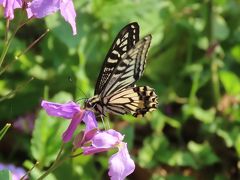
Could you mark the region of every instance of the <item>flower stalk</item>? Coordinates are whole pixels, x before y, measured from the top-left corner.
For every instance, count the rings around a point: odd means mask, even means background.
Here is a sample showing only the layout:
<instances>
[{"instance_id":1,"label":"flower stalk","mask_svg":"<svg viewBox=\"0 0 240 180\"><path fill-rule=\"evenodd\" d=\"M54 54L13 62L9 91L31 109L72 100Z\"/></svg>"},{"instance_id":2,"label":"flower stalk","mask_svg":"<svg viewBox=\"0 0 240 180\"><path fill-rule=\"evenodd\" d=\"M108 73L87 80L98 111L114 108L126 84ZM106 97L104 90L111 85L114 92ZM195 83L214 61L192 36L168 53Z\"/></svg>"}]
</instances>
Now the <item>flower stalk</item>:
<instances>
[{"instance_id":1,"label":"flower stalk","mask_svg":"<svg viewBox=\"0 0 240 180\"><path fill-rule=\"evenodd\" d=\"M44 174L40 176L37 180L41 180L47 176L56 169L64 162L69 159L72 158L78 157L79 156L84 154L82 152L80 153L69 156L65 156L67 157L61 159L61 157L60 159L62 153L64 149L64 145L66 144L63 143L61 148L58 154L56 159L52 165Z\"/></svg>"},{"instance_id":2,"label":"flower stalk","mask_svg":"<svg viewBox=\"0 0 240 180\"><path fill-rule=\"evenodd\" d=\"M21 27L23 27L29 20L24 21L26 22L21 22L21 18L20 21L20 22L16 29L14 30L12 35L11 35L9 39L5 39L5 41L2 53L0 57L0 68L1 68L6 55L10 46L12 41L19 29L21 29ZM7 35L5 35L5 38L7 38ZM6 27L7 29L8 32L8 27Z\"/></svg>"},{"instance_id":3,"label":"flower stalk","mask_svg":"<svg viewBox=\"0 0 240 180\"><path fill-rule=\"evenodd\" d=\"M33 166L32 168L28 170L28 171L25 175L20 178L20 180L22 180L26 179L26 178L31 172L39 163L38 160Z\"/></svg>"},{"instance_id":4,"label":"flower stalk","mask_svg":"<svg viewBox=\"0 0 240 180\"><path fill-rule=\"evenodd\" d=\"M0 98L0 102L14 95L15 94L29 83L35 78L31 77L29 80L22 85L17 87L17 88L13 90L6 95Z\"/></svg>"},{"instance_id":5,"label":"flower stalk","mask_svg":"<svg viewBox=\"0 0 240 180\"><path fill-rule=\"evenodd\" d=\"M216 55L213 53L212 52L209 56L209 59L211 63L210 66L211 75L212 87L213 101L215 106L217 106L220 96L220 90L218 72L218 63L214 56ZM213 2L214 1L210 0L207 3L207 25L206 27L208 40L209 42L209 47L215 46L213 45L216 44L216 43L213 37L213 24L214 20L213 7Z\"/></svg>"},{"instance_id":6,"label":"flower stalk","mask_svg":"<svg viewBox=\"0 0 240 180\"><path fill-rule=\"evenodd\" d=\"M43 179L48 175L59 166L62 162L61 160L60 162L60 158L62 153L64 149L65 143L63 143L58 154L57 155L56 159L52 165L45 173L40 176L37 180L42 180Z\"/></svg>"}]
</instances>

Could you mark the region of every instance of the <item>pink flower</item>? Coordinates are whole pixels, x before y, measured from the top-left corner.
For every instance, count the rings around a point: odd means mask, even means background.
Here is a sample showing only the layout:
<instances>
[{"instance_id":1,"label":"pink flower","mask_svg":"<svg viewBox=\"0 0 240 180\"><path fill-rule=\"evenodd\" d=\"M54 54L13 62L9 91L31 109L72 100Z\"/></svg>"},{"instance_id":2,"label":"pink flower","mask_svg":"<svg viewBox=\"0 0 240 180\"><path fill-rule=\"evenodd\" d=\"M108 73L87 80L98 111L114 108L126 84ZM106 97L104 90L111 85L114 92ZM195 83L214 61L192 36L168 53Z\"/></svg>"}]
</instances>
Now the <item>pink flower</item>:
<instances>
[{"instance_id":1,"label":"pink flower","mask_svg":"<svg viewBox=\"0 0 240 180\"><path fill-rule=\"evenodd\" d=\"M85 145L90 144L89 146L82 146L83 152L86 155L93 154L110 150L111 149L118 148L118 152L116 154L112 155L110 159L109 160L109 170L108 174L111 178L111 180L120 180L124 179L130 174L134 171L135 167L134 161L132 160L130 156L127 148L127 144L122 141L124 137L123 135L122 135L118 132L112 129L109 129L111 130L97 132L90 141L92 143L86 142Z\"/></svg>"},{"instance_id":2,"label":"pink flower","mask_svg":"<svg viewBox=\"0 0 240 180\"><path fill-rule=\"evenodd\" d=\"M77 33L75 20L76 16L76 14L72 0L33 0L33 1L28 3L27 14L28 14L28 18L34 17L37 18L41 18L60 10L61 15L64 17L65 21L66 21L71 25L74 36Z\"/></svg>"},{"instance_id":3,"label":"pink flower","mask_svg":"<svg viewBox=\"0 0 240 180\"><path fill-rule=\"evenodd\" d=\"M118 149L117 153L111 156L109 160L109 171L108 173L112 180L122 180L134 171L135 167L134 161L130 157L127 147L127 143L123 142L124 136L115 130L111 129L104 131L99 131L95 115L92 111L82 110L80 108L77 104L73 102L69 102L64 104L54 103L52 102L42 101L42 106L46 111L49 115L53 116L62 117L67 119L71 119L71 123L67 129L63 134L63 141L66 142L70 140L79 123L82 121L85 123L86 127L84 131L79 133L75 138L74 143L75 148L83 148L83 155L89 155L101 152L104 152L113 149Z\"/></svg>"},{"instance_id":4,"label":"pink flower","mask_svg":"<svg viewBox=\"0 0 240 180\"><path fill-rule=\"evenodd\" d=\"M18 8L22 8L23 3L22 0L0 0L0 6L1 4L4 8L4 15L5 17L10 19L11 21L14 17L14 9Z\"/></svg>"},{"instance_id":5,"label":"pink flower","mask_svg":"<svg viewBox=\"0 0 240 180\"><path fill-rule=\"evenodd\" d=\"M74 142L73 143L75 148L78 148L84 145L84 143L85 143L91 140L93 137L98 131L98 125L95 117L91 115L88 111L85 115L87 117L83 119L84 123L86 124L86 126L85 130L79 133L74 140Z\"/></svg>"},{"instance_id":6,"label":"pink flower","mask_svg":"<svg viewBox=\"0 0 240 180\"><path fill-rule=\"evenodd\" d=\"M78 104L75 103L71 101L67 103L63 104L55 103L46 101L42 101L41 106L45 109L48 114L48 115L52 116L61 117L67 119L71 119L71 122L69 126L65 132L63 134L63 141L66 142L70 141L77 127L81 122L82 120L85 122L89 120L90 121L97 120L95 120L95 116L92 111L81 110Z\"/></svg>"}]
</instances>

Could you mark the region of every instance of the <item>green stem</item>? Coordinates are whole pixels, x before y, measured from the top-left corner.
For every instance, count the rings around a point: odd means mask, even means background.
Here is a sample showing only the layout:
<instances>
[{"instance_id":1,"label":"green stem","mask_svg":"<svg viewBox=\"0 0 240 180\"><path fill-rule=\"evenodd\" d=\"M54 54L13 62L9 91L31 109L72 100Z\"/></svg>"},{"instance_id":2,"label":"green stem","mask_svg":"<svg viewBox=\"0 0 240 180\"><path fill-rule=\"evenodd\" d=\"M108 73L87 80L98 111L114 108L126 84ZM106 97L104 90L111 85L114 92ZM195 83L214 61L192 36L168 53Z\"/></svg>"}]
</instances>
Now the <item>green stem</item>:
<instances>
[{"instance_id":1,"label":"green stem","mask_svg":"<svg viewBox=\"0 0 240 180\"><path fill-rule=\"evenodd\" d=\"M39 163L40 162L36 162L30 170L29 168L29 170L25 175L20 178L20 180L22 180L26 179L26 178L31 172Z\"/></svg>"},{"instance_id":2,"label":"green stem","mask_svg":"<svg viewBox=\"0 0 240 180\"><path fill-rule=\"evenodd\" d=\"M56 158L56 159L50 168L43 174L37 179L40 180L41 180L51 173L55 168L56 170L57 165L58 167L59 165L58 166L59 162L62 162L58 160L60 160L60 156L61 156L63 149L64 151L64 145L66 144L63 143L59 152Z\"/></svg>"},{"instance_id":3,"label":"green stem","mask_svg":"<svg viewBox=\"0 0 240 180\"><path fill-rule=\"evenodd\" d=\"M11 126L10 122L9 124L8 122L0 131L0 140L3 138L7 131Z\"/></svg>"},{"instance_id":4,"label":"green stem","mask_svg":"<svg viewBox=\"0 0 240 180\"><path fill-rule=\"evenodd\" d=\"M24 87L34 79L32 76L27 82L20 86L19 86L15 89L10 92L6 95L0 98L0 102L1 102L6 99L14 95L15 93L16 95L16 92L20 90Z\"/></svg>"},{"instance_id":5,"label":"green stem","mask_svg":"<svg viewBox=\"0 0 240 180\"><path fill-rule=\"evenodd\" d=\"M189 104L194 105L196 104L196 94L199 86L200 72L195 72L197 73L193 75L193 82L190 94L189 100Z\"/></svg>"},{"instance_id":6,"label":"green stem","mask_svg":"<svg viewBox=\"0 0 240 180\"><path fill-rule=\"evenodd\" d=\"M53 166L52 166L50 171L48 172L52 172L56 169L64 162L70 158L74 158L79 156L83 154L84 153L78 153L78 154L70 156L71 157L68 156L64 158L63 159L58 161L58 163L57 163ZM49 173L47 174L43 177L42 178L46 177Z\"/></svg>"},{"instance_id":7,"label":"green stem","mask_svg":"<svg viewBox=\"0 0 240 180\"><path fill-rule=\"evenodd\" d=\"M1 67L5 57L10 45L13 38L10 38L9 40L5 45L2 52L0 59L0 67ZM10 36L13 37L13 36L14 35Z\"/></svg>"},{"instance_id":8,"label":"green stem","mask_svg":"<svg viewBox=\"0 0 240 180\"><path fill-rule=\"evenodd\" d=\"M18 55L14 58L17 60L18 59L30 49L44 37L49 31L49 29L47 29L42 35L35 40L23 51Z\"/></svg>"},{"instance_id":9,"label":"green stem","mask_svg":"<svg viewBox=\"0 0 240 180\"><path fill-rule=\"evenodd\" d=\"M4 60L8 50L13 39L19 29L29 21L29 20L26 21L22 23L20 23L19 24L15 30L14 30L12 35L10 36L9 40L6 40L6 42L3 48L2 55L1 53L0 60L0 69L2 66L2 64ZM21 20L19 21L21 22Z\"/></svg>"},{"instance_id":10,"label":"green stem","mask_svg":"<svg viewBox=\"0 0 240 180\"><path fill-rule=\"evenodd\" d=\"M212 90L214 105L217 106L220 96L219 78L218 75L218 65L217 61L214 56L215 56L214 51L211 55L210 53L209 59L211 63L210 68L211 74ZM207 26L207 34L209 42L209 48L211 48L212 47L214 43L213 34L213 22L214 18L213 9L213 2L212 0L208 0L207 7Z\"/></svg>"},{"instance_id":11,"label":"green stem","mask_svg":"<svg viewBox=\"0 0 240 180\"><path fill-rule=\"evenodd\" d=\"M74 158L79 156L83 154L83 152L73 155L71 155L70 158Z\"/></svg>"},{"instance_id":12,"label":"green stem","mask_svg":"<svg viewBox=\"0 0 240 180\"><path fill-rule=\"evenodd\" d=\"M64 162L68 159L77 157L83 154L82 152L74 155L68 156L67 156L64 158L60 160L60 157L62 152L64 148L64 144L63 144L59 152L55 161L51 167L42 175L36 180L41 180L47 176L48 174L52 172L57 168Z\"/></svg>"},{"instance_id":13,"label":"green stem","mask_svg":"<svg viewBox=\"0 0 240 180\"><path fill-rule=\"evenodd\" d=\"M8 35L9 29L10 19L8 18L6 22L6 29L4 42L6 43L8 39Z\"/></svg>"},{"instance_id":14,"label":"green stem","mask_svg":"<svg viewBox=\"0 0 240 180\"><path fill-rule=\"evenodd\" d=\"M216 107L219 101L220 95L219 77L218 74L218 64L217 60L212 60L211 66L212 80L212 85L214 97L214 102Z\"/></svg>"},{"instance_id":15,"label":"green stem","mask_svg":"<svg viewBox=\"0 0 240 180\"><path fill-rule=\"evenodd\" d=\"M11 65L14 63L24 54L30 49L44 37L49 31L49 29L47 29L43 34L34 41L22 52L18 55L17 55L13 61L2 68L2 70L0 70L0 77L10 66Z\"/></svg>"}]
</instances>

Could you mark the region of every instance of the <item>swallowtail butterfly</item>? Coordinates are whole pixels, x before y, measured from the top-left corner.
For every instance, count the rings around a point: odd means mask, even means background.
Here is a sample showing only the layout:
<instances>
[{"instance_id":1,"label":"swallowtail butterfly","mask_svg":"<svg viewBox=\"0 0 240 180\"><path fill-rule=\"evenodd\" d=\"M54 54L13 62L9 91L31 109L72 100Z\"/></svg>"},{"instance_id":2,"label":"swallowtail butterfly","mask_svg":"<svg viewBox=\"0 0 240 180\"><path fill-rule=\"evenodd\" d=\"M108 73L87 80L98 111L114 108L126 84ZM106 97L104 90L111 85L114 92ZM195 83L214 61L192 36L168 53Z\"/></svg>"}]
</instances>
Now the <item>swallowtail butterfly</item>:
<instances>
[{"instance_id":1,"label":"swallowtail butterfly","mask_svg":"<svg viewBox=\"0 0 240 180\"><path fill-rule=\"evenodd\" d=\"M131 114L136 117L139 116L144 116L147 112L155 110L158 104L156 95L154 89L147 86L135 86L135 82L142 76L145 66L147 53L150 45L151 39L151 35L148 35L143 38L139 40L139 25L135 22L134 22L127 25L119 32L105 58L100 74L99 74L95 88L95 95L91 98L85 101L85 108L93 109L98 113L102 115L106 115L106 112L117 114Z\"/></svg>"}]
</instances>

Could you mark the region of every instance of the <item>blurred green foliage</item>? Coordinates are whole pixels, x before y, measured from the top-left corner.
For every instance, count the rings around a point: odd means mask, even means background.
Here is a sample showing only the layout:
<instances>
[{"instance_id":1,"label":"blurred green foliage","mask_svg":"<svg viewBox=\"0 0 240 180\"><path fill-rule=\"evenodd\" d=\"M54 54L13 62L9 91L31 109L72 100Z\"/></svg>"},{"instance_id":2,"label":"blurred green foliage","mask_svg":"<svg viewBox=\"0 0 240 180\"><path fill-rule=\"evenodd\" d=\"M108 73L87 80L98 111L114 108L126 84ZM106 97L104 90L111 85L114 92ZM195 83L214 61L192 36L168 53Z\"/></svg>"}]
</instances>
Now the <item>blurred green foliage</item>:
<instances>
[{"instance_id":1,"label":"blurred green foliage","mask_svg":"<svg viewBox=\"0 0 240 180\"><path fill-rule=\"evenodd\" d=\"M155 180L164 179L236 179L240 177L239 159L240 155L240 23L240 2L236 0L176 1L143 0L135 1L125 0L121 1L113 0L109 1L99 0L74 0L77 13L77 24L78 34L73 36L69 25L56 13L45 18L32 20L18 32L7 55L4 66L10 65L0 78L0 96L4 97L9 93L17 88L19 89L6 99L0 102L0 122L2 128L7 122L12 123L20 118L25 119L27 115L33 113L36 120L34 129L32 134L28 134L13 128L5 136L0 143L1 147L0 156L1 162L20 164L29 170L37 159L40 163L39 167L34 169L32 174L33 178L39 177L46 167L52 163L61 145L61 135L68 122L58 118L49 117L40 107L41 99L47 99L57 102L64 102L92 96L97 76L104 58L114 38L121 28L130 22L136 21L140 24L141 37L147 34L152 34L153 38L144 75L137 84L148 85L156 89L160 105L158 110L139 120L127 115L121 117L110 115L111 126L123 132L136 164L136 170L128 179L151 179ZM47 179L63 179L67 178L76 179L104 179L107 175L108 159L111 153L101 155L89 156L80 156L64 163L50 175ZM14 57L24 50L28 45L45 32L48 27L51 31L28 52L15 61ZM5 30L5 20L0 21L0 48L2 50ZM15 28L18 21L17 16L10 24L10 31ZM34 80L26 84L33 76ZM23 13L19 9L18 14Z\"/></svg>"},{"instance_id":2,"label":"blurred green foliage","mask_svg":"<svg viewBox=\"0 0 240 180\"><path fill-rule=\"evenodd\" d=\"M0 171L0 179L11 180L11 172L8 170L4 170Z\"/></svg>"}]
</instances>

